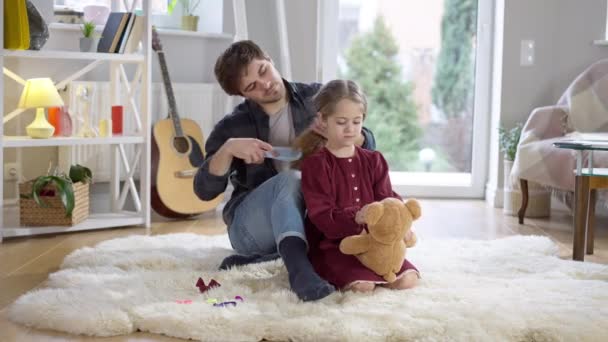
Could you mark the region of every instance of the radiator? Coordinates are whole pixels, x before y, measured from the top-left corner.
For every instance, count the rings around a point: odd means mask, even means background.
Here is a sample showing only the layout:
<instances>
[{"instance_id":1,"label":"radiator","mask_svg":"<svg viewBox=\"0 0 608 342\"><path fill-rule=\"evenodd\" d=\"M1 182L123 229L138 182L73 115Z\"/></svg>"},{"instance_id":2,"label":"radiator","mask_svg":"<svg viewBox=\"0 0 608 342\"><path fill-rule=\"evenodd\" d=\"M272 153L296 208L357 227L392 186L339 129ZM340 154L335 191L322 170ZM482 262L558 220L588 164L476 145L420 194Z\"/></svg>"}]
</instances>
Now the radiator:
<instances>
[{"instance_id":1,"label":"radiator","mask_svg":"<svg viewBox=\"0 0 608 342\"><path fill-rule=\"evenodd\" d=\"M204 138L208 136L216 122L220 120L230 109L231 101L218 85L213 83L174 83L173 88L176 100L177 110L181 118L189 118L198 123L203 132ZM59 151L59 165L61 169L68 170L69 166L76 163L87 166L92 170L94 182L106 182L110 180L110 145L79 146L61 147ZM89 86L91 90L90 96L91 100L90 120L92 128L98 128L99 120L111 118L110 87L109 82L97 82L75 81L70 84L69 91L69 109L74 125L74 134L78 133L82 124L76 118L81 110L77 92L80 86ZM160 119L166 118L168 111L167 100L162 83L154 83L151 88L151 119L153 123ZM123 106L123 134L134 134L136 123L125 94L121 102ZM125 145L128 161L132 160L134 153L134 146ZM125 178L124 172L121 172L121 180ZM138 169L135 174L136 178L140 175Z\"/></svg>"}]
</instances>

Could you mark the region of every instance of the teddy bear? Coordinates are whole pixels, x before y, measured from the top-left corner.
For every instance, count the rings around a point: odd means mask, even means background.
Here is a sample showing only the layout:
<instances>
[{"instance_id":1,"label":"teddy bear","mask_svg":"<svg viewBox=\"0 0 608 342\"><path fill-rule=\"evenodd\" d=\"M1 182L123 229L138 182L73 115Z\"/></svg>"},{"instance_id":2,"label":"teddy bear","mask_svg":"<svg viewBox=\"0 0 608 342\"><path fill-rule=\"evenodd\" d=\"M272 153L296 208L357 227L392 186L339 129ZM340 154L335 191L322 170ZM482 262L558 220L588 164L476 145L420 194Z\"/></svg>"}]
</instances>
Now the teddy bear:
<instances>
[{"instance_id":1,"label":"teddy bear","mask_svg":"<svg viewBox=\"0 0 608 342\"><path fill-rule=\"evenodd\" d=\"M406 249L415 245L416 238L412 231L410 238L406 241L406 234L411 228L412 222L421 216L421 208L419 202L414 199L409 199L405 202L395 198L387 198L383 200L371 203L365 206L356 214L355 221L360 224L366 224L368 229L360 234L344 238L338 247L342 253L355 256L367 267L390 283L396 281L396 274L401 268L405 257Z\"/></svg>"}]
</instances>

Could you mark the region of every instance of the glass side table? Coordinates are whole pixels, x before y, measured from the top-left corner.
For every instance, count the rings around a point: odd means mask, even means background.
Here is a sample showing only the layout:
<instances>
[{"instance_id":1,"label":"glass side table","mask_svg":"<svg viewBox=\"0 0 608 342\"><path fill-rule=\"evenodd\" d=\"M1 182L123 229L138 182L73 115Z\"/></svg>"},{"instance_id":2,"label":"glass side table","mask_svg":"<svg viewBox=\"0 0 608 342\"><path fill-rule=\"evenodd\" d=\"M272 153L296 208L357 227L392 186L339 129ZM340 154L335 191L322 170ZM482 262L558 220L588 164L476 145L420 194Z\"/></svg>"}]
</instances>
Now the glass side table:
<instances>
[{"instance_id":1,"label":"glass side table","mask_svg":"<svg viewBox=\"0 0 608 342\"><path fill-rule=\"evenodd\" d=\"M593 151L608 151L608 140L576 139L578 140L563 140L555 142L554 146L560 148L576 150L577 154L575 175L574 220L573 260L584 261L585 254L593 255L594 243L595 206L598 189L603 189L608 188L608 169L604 168L593 168ZM583 152L588 151L588 165L584 168L583 161Z\"/></svg>"}]
</instances>

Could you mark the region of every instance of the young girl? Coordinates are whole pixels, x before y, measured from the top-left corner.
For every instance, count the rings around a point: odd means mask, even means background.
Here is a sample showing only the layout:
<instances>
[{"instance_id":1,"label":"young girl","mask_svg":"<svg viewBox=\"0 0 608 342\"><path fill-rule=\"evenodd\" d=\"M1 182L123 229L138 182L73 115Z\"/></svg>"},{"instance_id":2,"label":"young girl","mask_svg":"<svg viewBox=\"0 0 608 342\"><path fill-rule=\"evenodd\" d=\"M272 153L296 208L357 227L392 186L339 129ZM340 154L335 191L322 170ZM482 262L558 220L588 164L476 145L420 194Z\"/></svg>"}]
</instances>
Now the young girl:
<instances>
[{"instance_id":1,"label":"young girl","mask_svg":"<svg viewBox=\"0 0 608 342\"><path fill-rule=\"evenodd\" d=\"M355 256L342 254L339 249L340 240L348 236L360 234L366 227L355 222L355 216L360 209L367 204L389 197L401 198L393 190L389 179L388 166L381 153L360 148L355 144L360 134L367 107L366 98L355 82L343 80L334 80L324 85L312 101L324 127L326 138L311 130L303 134L295 143L296 147L303 151L304 157L298 165L302 174L302 191L307 208L306 231L309 248L309 257L316 271L320 276L340 289L365 292L371 291L378 285L384 286L394 289L406 289L415 286L418 280L418 271L412 264L405 260L395 282L389 283L359 262ZM406 243L412 246L416 237L412 234L406 237Z\"/></svg>"}]
</instances>

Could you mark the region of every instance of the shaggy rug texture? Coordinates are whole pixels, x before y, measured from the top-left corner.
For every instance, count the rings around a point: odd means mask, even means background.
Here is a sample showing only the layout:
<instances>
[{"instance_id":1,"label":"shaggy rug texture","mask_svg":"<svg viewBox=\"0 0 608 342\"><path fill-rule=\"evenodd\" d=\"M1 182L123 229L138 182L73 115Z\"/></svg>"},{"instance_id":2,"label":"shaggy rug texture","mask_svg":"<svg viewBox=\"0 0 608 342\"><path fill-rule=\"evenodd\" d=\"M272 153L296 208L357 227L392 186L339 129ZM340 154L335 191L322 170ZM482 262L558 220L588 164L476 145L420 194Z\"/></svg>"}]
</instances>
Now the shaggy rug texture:
<instances>
[{"instance_id":1,"label":"shaggy rug texture","mask_svg":"<svg viewBox=\"0 0 608 342\"><path fill-rule=\"evenodd\" d=\"M608 266L558 259L556 246L546 237L520 236L488 241L472 240L420 240L417 246L408 250L408 257L421 271L422 278L419 286L411 290L398 291L381 288L369 294L351 293L336 293L317 302L303 303L290 291L286 270L280 260L223 271L216 270L220 260L231 253L226 235L209 237L191 234L173 234L156 236L134 236L106 241L92 248L82 248L67 256L59 271L50 275L45 287L23 295L10 307L9 314L12 320L28 326L85 335L108 336L127 334L140 330L177 337L208 341L286 341L446 341L605 341L608 336ZM201 293L195 285L199 276L207 283L213 278L222 285ZM213 306L213 301L234 301L237 305Z\"/></svg>"}]
</instances>

